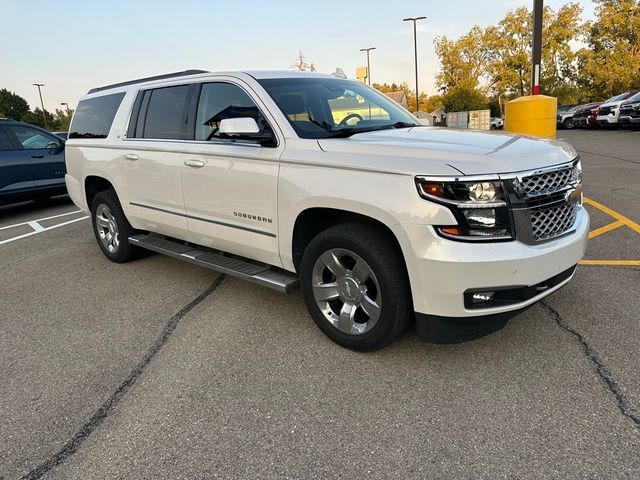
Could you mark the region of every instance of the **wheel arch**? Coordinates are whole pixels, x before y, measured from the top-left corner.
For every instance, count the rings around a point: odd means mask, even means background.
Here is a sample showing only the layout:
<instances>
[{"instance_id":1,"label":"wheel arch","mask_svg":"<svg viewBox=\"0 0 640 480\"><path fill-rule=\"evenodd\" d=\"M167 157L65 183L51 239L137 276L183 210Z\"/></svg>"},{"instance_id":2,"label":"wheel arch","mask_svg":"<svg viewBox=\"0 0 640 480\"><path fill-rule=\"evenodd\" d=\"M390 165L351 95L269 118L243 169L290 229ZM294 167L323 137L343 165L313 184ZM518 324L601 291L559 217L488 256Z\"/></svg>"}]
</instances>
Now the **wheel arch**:
<instances>
[{"instance_id":1,"label":"wheel arch","mask_svg":"<svg viewBox=\"0 0 640 480\"><path fill-rule=\"evenodd\" d=\"M346 223L354 223L370 225L378 230L392 241L404 262L405 272L407 269L407 265L405 256L400 241L388 225L379 219L363 214L348 210L330 207L311 207L302 211L298 214L294 223L292 239L291 252L293 264L296 270L299 271L300 262L304 251L313 238L321 232L333 226Z\"/></svg>"},{"instance_id":2,"label":"wheel arch","mask_svg":"<svg viewBox=\"0 0 640 480\"><path fill-rule=\"evenodd\" d=\"M116 190L112 182L104 177L96 175L89 175L84 179L84 183L85 199L87 203L88 209L91 210L93 201L96 195L100 192L111 189Z\"/></svg>"}]
</instances>

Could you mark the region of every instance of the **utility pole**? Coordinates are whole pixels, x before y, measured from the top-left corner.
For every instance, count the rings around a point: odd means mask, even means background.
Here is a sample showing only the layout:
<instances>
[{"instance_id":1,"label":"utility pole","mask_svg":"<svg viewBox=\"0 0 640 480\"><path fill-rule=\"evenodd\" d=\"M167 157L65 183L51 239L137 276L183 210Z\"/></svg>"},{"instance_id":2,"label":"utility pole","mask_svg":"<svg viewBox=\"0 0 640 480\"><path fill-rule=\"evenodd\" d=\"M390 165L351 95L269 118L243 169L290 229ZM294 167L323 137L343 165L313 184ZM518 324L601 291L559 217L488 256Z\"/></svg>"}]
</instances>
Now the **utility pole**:
<instances>
[{"instance_id":1,"label":"utility pole","mask_svg":"<svg viewBox=\"0 0 640 480\"><path fill-rule=\"evenodd\" d=\"M41 102L42 111L45 129L48 129L47 121L45 111L42 94L41 91L41 87L45 86L44 84L34 83L33 85L37 87L38 89Z\"/></svg>"},{"instance_id":2,"label":"utility pole","mask_svg":"<svg viewBox=\"0 0 640 480\"><path fill-rule=\"evenodd\" d=\"M403 21L412 21L414 30L414 45L415 67L416 94L416 112L420 111L419 110L419 98L418 75L418 66L417 43L417 33L416 22L427 18L424 15L419 17L412 17L403 19Z\"/></svg>"},{"instance_id":3,"label":"utility pole","mask_svg":"<svg viewBox=\"0 0 640 480\"><path fill-rule=\"evenodd\" d=\"M67 112L67 116L70 116L70 111L69 104L66 102L61 102L60 104L61 106L65 106L66 112Z\"/></svg>"},{"instance_id":4,"label":"utility pole","mask_svg":"<svg viewBox=\"0 0 640 480\"><path fill-rule=\"evenodd\" d=\"M371 85L370 64L370 51L376 49L376 47L368 47L370 48L364 48L359 50L362 52L366 52L367 62L367 82L369 86Z\"/></svg>"},{"instance_id":5,"label":"utility pole","mask_svg":"<svg viewBox=\"0 0 640 480\"><path fill-rule=\"evenodd\" d=\"M534 0L533 15L533 29L532 52L532 64L531 87L531 95L539 95L540 93L541 56L542 52L542 39L544 3L543 0Z\"/></svg>"}]
</instances>

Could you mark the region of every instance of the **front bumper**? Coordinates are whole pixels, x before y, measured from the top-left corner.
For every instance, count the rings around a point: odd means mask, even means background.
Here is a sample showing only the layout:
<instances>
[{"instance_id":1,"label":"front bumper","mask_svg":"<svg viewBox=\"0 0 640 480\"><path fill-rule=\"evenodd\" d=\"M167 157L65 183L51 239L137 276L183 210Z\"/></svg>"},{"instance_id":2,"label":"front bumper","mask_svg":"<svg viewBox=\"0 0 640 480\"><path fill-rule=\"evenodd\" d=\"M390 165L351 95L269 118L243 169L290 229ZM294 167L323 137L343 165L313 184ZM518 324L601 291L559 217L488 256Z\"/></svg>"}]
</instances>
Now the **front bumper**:
<instances>
[{"instance_id":1,"label":"front bumper","mask_svg":"<svg viewBox=\"0 0 640 480\"><path fill-rule=\"evenodd\" d=\"M618 122L618 116L613 114L609 114L609 115L598 116L597 119L597 124L600 125L610 125L617 124Z\"/></svg>"},{"instance_id":2,"label":"front bumper","mask_svg":"<svg viewBox=\"0 0 640 480\"><path fill-rule=\"evenodd\" d=\"M548 280L575 266L583 256L586 249L589 226L589 215L581 205L572 232L536 245L527 245L517 241L488 243L459 242L440 238L432 227L421 225L402 225L408 244L403 246L410 279L415 311L419 323L425 316L445 321L449 319L467 320L473 324L475 319L477 324L493 319L512 316L562 287L570 280L570 276L559 283L523 301L484 308L466 308L464 299L467 290L488 290L509 287L532 287Z\"/></svg>"},{"instance_id":3,"label":"front bumper","mask_svg":"<svg viewBox=\"0 0 640 480\"><path fill-rule=\"evenodd\" d=\"M622 124L640 124L640 116L636 117L628 116L620 116L619 119L619 123Z\"/></svg>"}]
</instances>

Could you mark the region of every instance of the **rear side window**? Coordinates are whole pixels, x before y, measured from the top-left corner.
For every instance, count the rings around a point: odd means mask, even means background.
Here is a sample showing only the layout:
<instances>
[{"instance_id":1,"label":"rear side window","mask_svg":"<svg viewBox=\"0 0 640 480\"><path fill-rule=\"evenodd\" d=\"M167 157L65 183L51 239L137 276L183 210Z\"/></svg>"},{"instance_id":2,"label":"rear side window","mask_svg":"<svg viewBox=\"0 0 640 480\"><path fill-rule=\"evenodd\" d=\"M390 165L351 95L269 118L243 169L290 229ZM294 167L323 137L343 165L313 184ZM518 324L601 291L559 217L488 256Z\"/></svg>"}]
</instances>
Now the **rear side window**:
<instances>
[{"instance_id":1,"label":"rear side window","mask_svg":"<svg viewBox=\"0 0 640 480\"><path fill-rule=\"evenodd\" d=\"M114 94L87 99L80 102L74 116L69 132L69 139L75 139L82 138L101 139L107 137L117 111L124 97L125 93Z\"/></svg>"},{"instance_id":2,"label":"rear side window","mask_svg":"<svg viewBox=\"0 0 640 480\"><path fill-rule=\"evenodd\" d=\"M142 98L140 110L136 123L135 132L132 132L134 137L139 138L162 139L178 139L182 138L183 121L190 85L181 85L145 91Z\"/></svg>"}]
</instances>

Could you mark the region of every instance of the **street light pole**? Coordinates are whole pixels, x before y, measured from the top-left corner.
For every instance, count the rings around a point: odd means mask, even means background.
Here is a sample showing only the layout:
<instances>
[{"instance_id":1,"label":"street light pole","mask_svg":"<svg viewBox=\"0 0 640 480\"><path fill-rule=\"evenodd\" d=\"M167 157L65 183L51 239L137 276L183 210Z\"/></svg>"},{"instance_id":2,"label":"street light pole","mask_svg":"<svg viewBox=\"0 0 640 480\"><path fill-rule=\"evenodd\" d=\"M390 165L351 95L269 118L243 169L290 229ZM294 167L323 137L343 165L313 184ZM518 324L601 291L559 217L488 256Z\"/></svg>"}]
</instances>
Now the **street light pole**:
<instances>
[{"instance_id":1,"label":"street light pole","mask_svg":"<svg viewBox=\"0 0 640 480\"><path fill-rule=\"evenodd\" d=\"M45 111L42 94L41 91L41 87L45 86L44 84L34 83L33 85L37 87L38 89L41 102L42 111L44 123L45 128L48 129L47 121Z\"/></svg>"},{"instance_id":2,"label":"street light pole","mask_svg":"<svg viewBox=\"0 0 640 480\"><path fill-rule=\"evenodd\" d=\"M424 15L419 17L412 17L403 19L403 21L412 21L414 30L414 45L415 67L416 93L416 112L420 111L419 110L419 98L418 75L418 66L417 43L417 31L416 22L427 18Z\"/></svg>"},{"instance_id":3,"label":"street light pole","mask_svg":"<svg viewBox=\"0 0 640 480\"><path fill-rule=\"evenodd\" d=\"M544 11L543 0L534 0L533 15L533 30L532 53L532 64L531 87L531 95L539 95L540 93L541 56L542 52L543 13Z\"/></svg>"},{"instance_id":4,"label":"street light pole","mask_svg":"<svg viewBox=\"0 0 640 480\"><path fill-rule=\"evenodd\" d=\"M65 106L66 111L68 116L70 115L70 111L69 104L66 102L61 102L60 104L61 106Z\"/></svg>"},{"instance_id":5,"label":"street light pole","mask_svg":"<svg viewBox=\"0 0 640 480\"><path fill-rule=\"evenodd\" d=\"M376 49L376 47L368 47L370 48L364 48L359 50L362 52L366 52L367 60L367 82L369 86L371 85L370 64L370 51Z\"/></svg>"}]
</instances>

